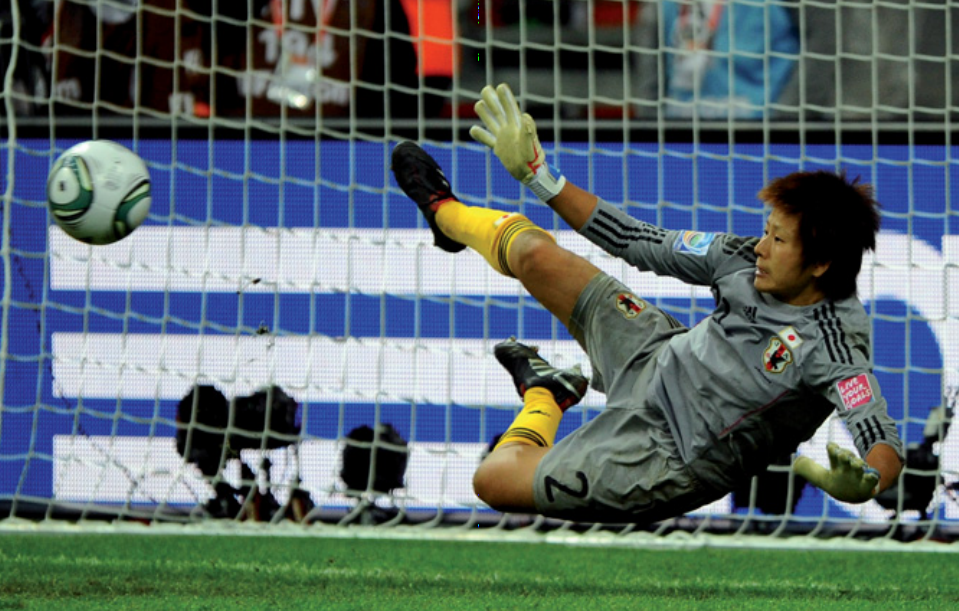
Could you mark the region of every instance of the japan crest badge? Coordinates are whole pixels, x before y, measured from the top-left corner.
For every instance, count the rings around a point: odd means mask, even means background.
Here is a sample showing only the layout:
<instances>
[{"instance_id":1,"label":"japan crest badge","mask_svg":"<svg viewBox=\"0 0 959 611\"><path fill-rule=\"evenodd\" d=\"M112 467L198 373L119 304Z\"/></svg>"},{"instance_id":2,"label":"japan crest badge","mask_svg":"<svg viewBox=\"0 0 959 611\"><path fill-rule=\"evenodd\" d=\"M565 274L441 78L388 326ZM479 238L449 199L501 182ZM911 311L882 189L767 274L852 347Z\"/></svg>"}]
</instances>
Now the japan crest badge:
<instances>
[{"instance_id":1,"label":"japan crest badge","mask_svg":"<svg viewBox=\"0 0 959 611\"><path fill-rule=\"evenodd\" d=\"M773 336L770 340L769 344L763 354L764 369L771 373L782 373L789 364L793 362L793 356L789 349L785 344L778 336Z\"/></svg>"},{"instance_id":2,"label":"japan crest badge","mask_svg":"<svg viewBox=\"0 0 959 611\"><path fill-rule=\"evenodd\" d=\"M623 316L627 319L632 319L639 315L646 307L646 303L641 299L630 293L622 293L617 295L616 300L616 307Z\"/></svg>"}]
</instances>

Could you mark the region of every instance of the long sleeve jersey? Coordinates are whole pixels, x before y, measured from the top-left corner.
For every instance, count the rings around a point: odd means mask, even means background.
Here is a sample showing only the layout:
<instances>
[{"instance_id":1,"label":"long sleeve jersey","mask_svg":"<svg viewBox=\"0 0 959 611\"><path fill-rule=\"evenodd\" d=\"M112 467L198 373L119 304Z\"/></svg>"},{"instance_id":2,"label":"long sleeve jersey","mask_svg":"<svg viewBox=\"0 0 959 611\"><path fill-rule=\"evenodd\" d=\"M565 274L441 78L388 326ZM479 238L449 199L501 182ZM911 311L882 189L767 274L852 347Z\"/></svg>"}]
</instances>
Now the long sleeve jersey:
<instances>
[{"instance_id":1,"label":"long sleeve jersey","mask_svg":"<svg viewBox=\"0 0 959 611\"><path fill-rule=\"evenodd\" d=\"M809 439L835 410L849 428L859 453L864 457L878 443L888 444L902 457L902 444L871 366L870 322L858 298L826 299L809 306L792 306L754 289L757 239L726 234L668 230L637 220L602 200L579 233L611 254L644 271L671 276L691 284L710 286L717 309L687 332L674 336L659 354L646 398L663 410L685 461L707 484L730 487L761 471L774 459L795 451L800 443Z\"/></svg>"}]
</instances>

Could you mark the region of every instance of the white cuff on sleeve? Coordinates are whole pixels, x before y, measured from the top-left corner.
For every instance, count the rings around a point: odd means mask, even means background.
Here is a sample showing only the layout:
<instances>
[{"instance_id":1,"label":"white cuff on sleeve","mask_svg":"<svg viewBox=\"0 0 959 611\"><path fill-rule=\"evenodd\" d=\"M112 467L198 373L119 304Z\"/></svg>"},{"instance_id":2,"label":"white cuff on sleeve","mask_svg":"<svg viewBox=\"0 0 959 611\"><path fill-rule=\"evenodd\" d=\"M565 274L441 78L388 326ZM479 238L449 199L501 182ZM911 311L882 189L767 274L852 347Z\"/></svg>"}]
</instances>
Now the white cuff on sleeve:
<instances>
[{"instance_id":1,"label":"white cuff on sleeve","mask_svg":"<svg viewBox=\"0 0 959 611\"><path fill-rule=\"evenodd\" d=\"M537 169L534 175L524 183L542 202L546 203L558 195L566 184L566 178L561 175L554 177L550 171L548 164L544 162Z\"/></svg>"}]
</instances>

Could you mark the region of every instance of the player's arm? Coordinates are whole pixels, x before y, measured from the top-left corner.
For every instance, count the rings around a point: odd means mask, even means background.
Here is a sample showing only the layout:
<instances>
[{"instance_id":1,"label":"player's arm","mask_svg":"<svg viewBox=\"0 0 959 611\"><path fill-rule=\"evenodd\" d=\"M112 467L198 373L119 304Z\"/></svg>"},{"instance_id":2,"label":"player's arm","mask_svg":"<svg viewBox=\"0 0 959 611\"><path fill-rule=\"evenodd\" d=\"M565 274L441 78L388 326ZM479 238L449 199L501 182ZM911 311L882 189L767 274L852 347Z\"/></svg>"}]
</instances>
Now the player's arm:
<instances>
[{"instance_id":1,"label":"player's arm","mask_svg":"<svg viewBox=\"0 0 959 611\"><path fill-rule=\"evenodd\" d=\"M727 248L716 249L707 256L714 235L695 232L669 231L638 220L570 182L550 168L537 135L535 122L530 115L521 111L508 85L502 84L495 88L488 86L481 91L482 98L474 108L486 127L473 126L469 132L474 139L490 147L510 174L529 188L563 218L568 225L605 250L642 270L675 277L690 283L707 285L711 283L720 258L728 258ZM690 244L684 239L691 236Z\"/></svg>"},{"instance_id":2,"label":"player's arm","mask_svg":"<svg viewBox=\"0 0 959 611\"><path fill-rule=\"evenodd\" d=\"M888 415L887 404L876 378L868 368L868 340L851 331L843 340L836 336L830 340L833 348L845 355L846 363L838 363L825 356L809 364L806 369L811 377L806 381L814 387L822 385L824 396L833 406L851 434L858 454L831 443L828 448L830 464L828 469L803 456L798 457L794 465L796 472L837 499L848 502L865 502L897 481L903 465L903 449L894 420Z\"/></svg>"},{"instance_id":3,"label":"player's arm","mask_svg":"<svg viewBox=\"0 0 959 611\"><path fill-rule=\"evenodd\" d=\"M564 187L557 196L547 202L550 207L574 230L580 231L590 218L598 204L599 198L595 195L567 181Z\"/></svg>"},{"instance_id":4,"label":"player's arm","mask_svg":"<svg viewBox=\"0 0 959 611\"><path fill-rule=\"evenodd\" d=\"M537 197L552 208L573 230L580 231L593 215L599 201L597 196L568 181L549 166L538 136L534 119L527 113L522 112L509 86L504 83L496 87L486 86L481 92L481 98L473 107L486 128L474 125L470 130L471 137L490 148L511 175L532 190Z\"/></svg>"},{"instance_id":5,"label":"player's arm","mask_svg":"<svg viewBox=\"0 0 959 611\"><path fill-rule=\"evenodd\" d=\"M489 147L512 176L531 189L539 199L550 206L574 229L579 230L589 218L598 200L596 196L570 183L561 175L554 175L546 160L546 156L538 137L535 122L529 114L521 111L509 86L504 83L496 87L486 86L481 92L481 98L473 107L486 127L474 126L470 129L470 135L479 142Z\"/></svg>"},{"instance_id":6,"label":"player's arm","mask_svg":"<svg viewBox=\"0 0 959 611\"><path fill-rule=\"evenodd\" d=\"M873 373L867 371L850 376L846 376L832 385L831 392L835 398L834 403L852 437L860 456L864 458L865 464L878 472L879 478L877 493L896 483L903 466L904 449L895 422L888 414L888 406L879 384Z\"/></svg>"},{"instance_id":7,"label":"player's arm","mask_svg":"<svg viewBox=\"0 0 959 611\"><path fill-rule=\"evenodd\" d=\"M876 444L869 452L865 458L867 464L878 471L880 475L879 486L878 492L885 490L897 482L903 467L903 462L892 446L885 444Z\"/></svg>"}]
</instances>

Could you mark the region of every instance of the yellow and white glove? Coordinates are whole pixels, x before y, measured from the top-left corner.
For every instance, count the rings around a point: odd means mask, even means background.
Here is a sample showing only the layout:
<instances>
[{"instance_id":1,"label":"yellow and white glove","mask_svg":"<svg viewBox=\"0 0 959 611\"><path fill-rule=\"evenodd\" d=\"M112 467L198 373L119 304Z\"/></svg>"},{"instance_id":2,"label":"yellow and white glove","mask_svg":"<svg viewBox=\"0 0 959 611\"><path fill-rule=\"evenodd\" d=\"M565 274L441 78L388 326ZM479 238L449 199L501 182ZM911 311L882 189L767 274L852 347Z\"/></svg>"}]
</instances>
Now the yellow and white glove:
<instances>
[{"instance_id":1,"label":"yellow and white glove","mask_svg":"<svg viewBox=\"0 0 959 611\"><path fill-rule=\"evenodd\" d=\"M475 125L471 127L470 134L475 140L490 147L510 174L532 190L541 201L547 202L560 193L567 180L561 175L554 177L546 161L546 156L537 136L535 121L528 113L522 113L509 86L504 83L496 87L486 86L481 92L481 99L473 107L487 129Z\"/></svg>"},{"instance_id":2,"label":"yellow and white glove","mask_svg":"<svg viewBox=\"0 0 959 611\"><path fill-rule=\"evenodd\" d=\"M825 468L806 456L798 456L794 463L794 471L814 485L838 500L853 503L860 503L871 499L878 493L880 477L879 471L869 466L850 451L842 448L834 443L829 443L827 449L830 462L830 469Z\"/></svg>"}]
</instances>

